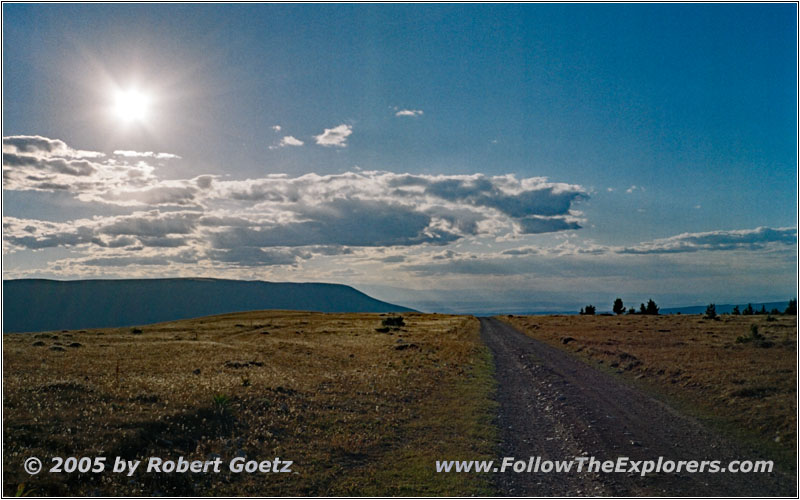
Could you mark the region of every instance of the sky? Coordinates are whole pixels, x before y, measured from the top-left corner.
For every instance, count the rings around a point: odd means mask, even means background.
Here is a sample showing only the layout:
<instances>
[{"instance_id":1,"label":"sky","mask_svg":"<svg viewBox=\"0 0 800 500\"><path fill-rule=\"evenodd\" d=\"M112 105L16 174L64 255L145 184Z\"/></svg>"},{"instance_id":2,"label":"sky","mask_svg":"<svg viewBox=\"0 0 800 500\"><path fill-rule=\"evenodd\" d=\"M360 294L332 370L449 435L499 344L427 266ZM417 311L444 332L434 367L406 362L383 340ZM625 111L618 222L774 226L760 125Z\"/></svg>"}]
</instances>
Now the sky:
<instances>
[{"instance_id":1,"label":"sky","mask_svg":"<svg viewBox=\"0 0 800 500\"><path fill-rule=\"evenodd\" d=\"M197 276L257 280L344 283L381 299L431 312L523 312L572 310L591 303L606 311L617 296L632 306L652 298L663 307L795 298L797 277L797 4L297 4L72 4L5 4L3 8L3 278L75 279Z\"/></svg>"}]
</instances>

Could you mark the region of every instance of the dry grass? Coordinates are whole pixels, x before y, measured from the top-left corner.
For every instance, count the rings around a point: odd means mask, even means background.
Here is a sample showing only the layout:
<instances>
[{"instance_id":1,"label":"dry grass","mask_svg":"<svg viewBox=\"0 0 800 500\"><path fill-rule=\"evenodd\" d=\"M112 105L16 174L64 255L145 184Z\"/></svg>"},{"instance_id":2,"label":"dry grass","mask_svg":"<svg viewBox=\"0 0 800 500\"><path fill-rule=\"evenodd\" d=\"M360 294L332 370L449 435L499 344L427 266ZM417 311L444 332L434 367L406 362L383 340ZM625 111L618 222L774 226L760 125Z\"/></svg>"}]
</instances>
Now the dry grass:
<instances>
[{"instance_id":1,"label":"dry grass","mask_svg":"<svg viewBox=\"0 0 800 500\"><path fill-rule=\"evenodd\" d=\"M706 421L772 457L786 470L794 471L796 466L797 334L796 316L778 316L769 321L766 316L723 316L717 321L704 319L699 315L633 316L515 316L502 318L530 336L573 353L588 362L604 367L664 397L684 410ZM737 342L738 337L748 337L753 323L764 338L761 342Z\"/></svg>"},{"instance_id":2,"label":"dry grass","mask_svg":"<svg viewBox=\"0 0 800 500\"><path fill-rule=\"evenodd\" d=\"M377 331L384 316L376 314L326 314L270 311L224 315L141 327L37 334L3 335L4 418L3 493L12 496L23 481L37 495L370 495L461 495L493 493L485 477L434 474L434 459L492 458L496 441L491 419L493 413L491 359L478 337L479 326L474 317L404 314L405 326L382 333ZM27 476L20 467L27 456L121 456L130 460L156 456L171 459L207 460L217 454L226 462L238 455L261 461L278 457L295 461L294 474L230 474L157 474L137 473L132 479L112 473Z\"/></svg>"}]
</instances>

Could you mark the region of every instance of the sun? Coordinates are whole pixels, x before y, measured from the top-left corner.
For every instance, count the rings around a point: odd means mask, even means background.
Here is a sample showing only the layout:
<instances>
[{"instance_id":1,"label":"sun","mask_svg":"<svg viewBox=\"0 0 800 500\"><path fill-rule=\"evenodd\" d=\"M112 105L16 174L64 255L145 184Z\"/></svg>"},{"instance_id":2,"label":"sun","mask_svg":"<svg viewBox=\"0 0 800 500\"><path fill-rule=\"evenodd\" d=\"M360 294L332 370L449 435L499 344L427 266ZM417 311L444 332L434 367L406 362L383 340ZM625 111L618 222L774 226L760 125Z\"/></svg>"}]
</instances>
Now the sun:
<instances>
[{"instance_id":1,"label":"sun","mask_svg":"<svg viewBox=\"0 0 800 500\"><path fill-rule=\"evenodd\" d=\"M150 110L151 100L148 95L136 89L129 89L125 90L119 90L115 93L113 110L116 117L123 122L127 124L136 123L144 123L148 119Z\"/></svg>"}]
</instances>

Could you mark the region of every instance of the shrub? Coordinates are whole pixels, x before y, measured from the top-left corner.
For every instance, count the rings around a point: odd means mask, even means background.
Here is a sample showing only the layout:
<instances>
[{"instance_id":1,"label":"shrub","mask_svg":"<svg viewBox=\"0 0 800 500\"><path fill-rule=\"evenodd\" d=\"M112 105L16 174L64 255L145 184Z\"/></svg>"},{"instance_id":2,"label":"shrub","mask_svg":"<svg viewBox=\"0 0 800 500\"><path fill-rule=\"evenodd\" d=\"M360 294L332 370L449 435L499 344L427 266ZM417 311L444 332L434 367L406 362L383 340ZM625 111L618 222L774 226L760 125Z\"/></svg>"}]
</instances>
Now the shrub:
<instances>
[{"instance_id":1,"label":"shrub","mask_svg":"<svg viewBox=\"0 0 800 500\"><path fill-rule=\"evenodd\" d=\"M394 316L392 317L388 317L382 320L382 326L387 327L399 327L406 326L402 316Z\"/></svg>"},{"instance_id":2,"label":"shrub","mask_svg":"<svg viewBox=\"0 0 800 500\"><path fill-rule=\"evenodd\" d=\"M741 315L740 310L738 305L735 305L732 310L731 314L736 315Z\"/></svg>"},{"instance_id":3,"label":"shrub","mask_svg":"<svg viewBox=\"0 0 800 500\"><path fill-rule=\"evenodd\" d=\"M592 305L588 305L584 308L582 308L579 314L584 315L595 315L596 311L596 307Z\"/></svg>"},{"instance_id":4,"label":"shrub","mask_svg":"<svg viewBox=\"0 0 800 500\"><path fill-rule=\"evenodd\" d=\"M213 396L213 404L215 409L221 416L227 413L230 407L231 401L227 395L223 394L217 394Z\"/></svg>"},{"instance_id":5,"label":"shrub","mask_svg":"<svg viewBox=\"0 0 800 500\"><path fill-rule=\"evenodd\" d=\"M621 298L618 298L614 300L612 311L616 314L622 314L624 313L626 309Z\"/></svg>"},{"instance_id":6,"label":"shrub","mask_svg":"<svg viewBox=\"0 0 800 500\"><path fill-rule=\"evenodd\" d=\"M706 309L704 318L713 320L718 318L716 311L715 304L712 303L708 305Z\"/></svg>"},{"instance_id":7,"label":"shrub","mask_svg":"<svg viewBox=\"0 0 800 500\"><path fill-rule=\"evenodd\" d=\"M751 315L755 314L755 311L752 305L753 304L748 303L747 307L742 311L742 314L745 315Z\"/></svg>"},{"instance_id":8,"label":"shrub","mask_svg":"<svg viewBox=\"0 0 800 500\"><path fill-rule=\"evenodd\" d=\"M753 324L750 327L749 335L745 336L740 336L736 338L736 343L752 343L758 347L765 348L773 347L774 343L768 340L760 333L759 333L757 325Z\"/></svg>"}]
</instances>

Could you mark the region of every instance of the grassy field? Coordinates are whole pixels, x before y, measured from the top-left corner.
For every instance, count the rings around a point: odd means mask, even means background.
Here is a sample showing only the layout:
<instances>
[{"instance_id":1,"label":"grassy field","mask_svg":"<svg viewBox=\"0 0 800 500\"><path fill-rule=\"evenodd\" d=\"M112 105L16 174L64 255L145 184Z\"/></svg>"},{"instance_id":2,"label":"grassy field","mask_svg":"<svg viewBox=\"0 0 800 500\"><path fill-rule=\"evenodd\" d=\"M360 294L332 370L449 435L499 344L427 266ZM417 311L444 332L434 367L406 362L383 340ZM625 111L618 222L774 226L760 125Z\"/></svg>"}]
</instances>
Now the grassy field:
<instances>
[{"instance_id":1,"label":"grassy field","mask_svg":"<svg viewBox=\"0 0 800 500\"><path fill-rule=\"evenodd\" d=\"M616 373L654 394L665 398L683 411L704 421L773 459L784 470L792 472L796 469L797 333L796 316L723 316L718 320L709 320L697 315L641 316L506 316L501 318L532 337L573 353L588 362ZM754 338L750 332L754 324L758 333Z\"/></svg>"},{"instance_id":2,"label":"grassy field","mask_svg":"<svg viewBox=\"0 0 800 500\"><path fill-rule=\"evenodd\" d=\"M385 327L379 314L325 314L269 311L216 316L133 328L3 335L4 416L3 493L11 496L24 484L24 492L40 495L474 495L489 495L494 492L485 475L435 474L433 460L495 458L492 358L479 339L479 322L473 317L403 313L404 326ZM51 456L148 458L207 460L220 456L224 465L237 456L260 460L293 460L292 474L233 474L224 466L219 474L145 474L141 468L131 477L113 473L55 474L48 472ZM28 477L21 464L30 455L44 459L45 471Z\"/></svg>"}]
</instances>

